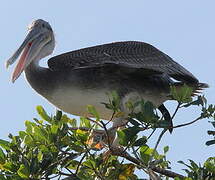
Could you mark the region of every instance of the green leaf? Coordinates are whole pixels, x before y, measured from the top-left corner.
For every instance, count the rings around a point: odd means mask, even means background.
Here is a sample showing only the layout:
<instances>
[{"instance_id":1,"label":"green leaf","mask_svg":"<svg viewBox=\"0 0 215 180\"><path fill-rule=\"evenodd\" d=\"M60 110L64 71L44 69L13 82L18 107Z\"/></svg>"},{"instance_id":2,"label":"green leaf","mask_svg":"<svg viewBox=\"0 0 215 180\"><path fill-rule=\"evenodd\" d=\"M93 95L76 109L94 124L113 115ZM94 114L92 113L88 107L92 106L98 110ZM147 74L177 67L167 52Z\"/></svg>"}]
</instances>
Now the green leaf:
<instances>
[{"instance_id":1,"label":"green leaf","mask_svg":"<svg viewBox=\"0 0 215 180\"><path fill-rule=\"evenodd\" d=\"M66 167L73 170L76 170L78 165L80 164L80 162L76 160L72 160L68 162L69 166Z\"/></svg>"},{"instance_id":2,"label":"green leaf","mask_svg":"<svg viewBox=\"0 0 215 180\"><path fill-rule=\"evenodd\" d=\"M0 147L0 164L4 164L5 163L5 159L6 157L2 149Z\"/></svg>"},{"instance_id":3,"label":"green leaf","mask_svg":"<svg viewBox=\"0 0 215 180\"><path fill-rule=\"evenodd\" d=\"M60 121L66 123L70 123L71 121L70 117L69 119L68 116L64 114L64 116L63 114Z\"/></svg>"},{"instance_id":4,"label":"green leaf","mask_svg":"<svg viewBox=\"0 0 215 180\"><path fill-rule=\"evenodd\" d=\"M164 150L164 154L166 154L169 150L169 146L166 146L162 149Z\"/></svg>"},{"instance_id":5,"label":"green leaf","mask_svg":"<svg viewBox=\"0 0 215 180\"><path fill-rule=\"evenodd\" d=\"M127 146L129 142L135 139L137 134L141 129L138 127L133 126L135 127L131 127L121 130L117 131L117 134L119 138L119 143L124 146Z\"/></svg>"},{"instance_id":6,"label":"green leaf","mask_svg":"<svg viewBox=\"0 0 215 180\"><path fill-rule=\"evenodd\" d=\"M142 159L144 164L147 165L148 165L148 163L150 159L153 152L153 149L149 148L146 144L144 147L143 145L140 149L140 153L141 159Z\"/></svg>"},{"instance_id":7,"label":"green leaf","mask_svg":"<svg viewBox=\"0 0 215 180\"><path fill-rule=\"evenodd\" d=\"M58 125L53 125L52 124L51 129L52 134L57 134L59 127Z\"/></svg>"},{"instance_id":8,"label":"green leaf","mask_svg":"<svg viewBox=\"0 0 215 180\"><path fill-rule=\"evenodd\" d=\"M48 134L45 129L41 128L37 126L34 126L32 129L32 130L34 133L34 137L39 139L36 140L43 141L49 142L49 141L48 137L49 138Z\"/></svg>"},{"instance_id":9,"label":"green leaf","mask_svg":"<svg viewBox=\"0 0 215 180\"><path fill-rule=\"evenodd\" d=\"M40 145L39 148L40 149L42 153L49 153L49 150L47 146L45 145Z\"/></svg>"},{"instance_id":10,"label":"green leaf","mask_svg":"<svg viewBox=\"0 0 215 180\"><path fill-rule=\"evenodd\" d=\"M23 140L25 144L29 146L34 145L34 142L35 144L33 137L32 139L31 135L26 135Z\"/></svg>"},{"instance_id":11,"label":"green leaf","mask_svg":"<svg viewBox=\"0 0 215 180\"><path fill-rule=\"evenodd\" d=\"M194 180L192 178L188 177L187 177L183 180Z\"/></svg>"},{"instance_id":12,"label":"green leaf","mask_svg":"<svg viewBox=\"0 0 215 180\"><path fill-rule=\"evenodd\" d=\"M100 103L103 104L104 104L106 108L112 110L114 112L118 112L120 109L120 101L121 103L119 96L116 91L112 91L111 93L107 93L107 95L109 98L109 103L103 102Z\"/></svg>"},{"instance_id":13,"label":"green leaf","mask_svg":"<svg viewBox=\"0 0 215 180\"><path fill-rule=\"evenodd\" d=\"M177 162L184 165L185 163L183 161L180 160L178 161Z\"/></svg>"},{"instance_id":14,"label":"green leaf","mask_svg":"<svg viewBox=\"0 0 215 180\"><path fill-rule=\"evenodd\" d=\"M135 141L136 142L132 145L135 146L141 146L145 145L147 141L147 136L146 138L145 136Z\"/></svg>"},{"instance_id":15,"label":"green leaf","mask_svg":"<svg viewBox=\"0 0 215 180\"><path fill-rule=\"evenodd\" d=\"M0 139L0 147L1 147L6 150L10 150L10 142Z\"/></svg>"},{"instance_id":16,"label":"green leaf","mask_svg":"<svg viewBox=\"0 0 215 180\"><path fill-rule=\"evenodd\" d=\"M83 127L91 128L90 120L84 117L80 117L80 126Z\"/></svg>"},{"instance_id":17,"label":"green leaf","mask_svg":"<svg viewBox=\"0 0 215 180\"><path fill-rule=\"evenodd\" d=\"M43 125L44 120L39 120L35 118L32 119L38 124L41 125Z\"/></svg>"},{"instance_id":18,"label":"green leaf","mask_svg":"<svg viewBox=\"0 0 215 180\"><path fill-rule=\"evenodd\" d=\"M117 133L117 135L119 139L119 144L125 146L127 146L128 142L128 140L127 140L125 132L121 131L123 130L118 130Z\"/></svg>"},{"instance_id":19,"label":"green leaf","mask_svg":"<svg viewBox=\"0 0 215 180\"><path fill-rule=\"evenodd\" d=\"M73 150L77 152L83 152L84 150L85 149L81 146L76 144L73 144L69 146L73 149L71 150Z\"/></svg>"},{"instance_id":20,"label":"green leaf","mask_svg":"<svg viewBox=\"0 0 215 180\"><path fill-rule=\"evenodd\" d=\"M211 157L209 158L205 161L204 165L208 171L213 172L211 173L215 173L215 157Z\"/></svg>"},{"instance_id":21,"label":"green leaf","mask_svg":"<svg viewBox=\"0 0 215 180\"><path fill-rule=\"evenodd\" d=\"M28 134L24 131L19 131L19 136L23 141L24 137Z\"/></svg>"},{"instance_id":22,"label":"green leaf","mask_svg":"<svg viewBox=\"0 0 215 180\"><path fill-rule=\"evenodd\" d=\"M77 120L75 119L71 119L67 118L69 119L68 123L73 127L77 127Z\"/></svg>"},{"instance_id":23,"label":"green leaf","mask_svg":"<svg viewBox=\"0 0 215 180\"><path fill-rule=\"evenodd\" d=\"M102 102L101 104L105 105L106 110L107 109L114 110L114 109L111 104Z\"/></svg>"},{"instance_id":24,"label":"green leaf","mask_svg":"<svg viewBox=\"0 0 215 180\"><path fill-rule=\"evenodd\" d=\"M78 139L82 142L86 142L88 138L88 136L89 134L85 131L78 129L77 131L76 129L76 134L75 134ZM78 141L77 143L79 143ZM82 143L81 142L81 144L82 144Z\"/></svg>"},{"instance_id":25,"label":"green leaf","mask_svg":"<svg viewBox=\"0 0 215 180\"><path fill-rule=\"evenodd\" d=\"M56 113L55 119L56 121L60 121L62 116L62 111L57 110Z\"/></svg>"},{"instance_id":26,"label":"green leaf","mask_svg":"<svg viewBox=\"0 0 215 180\"><path fill-rule=\"evenodd\" d=\"M43 155L42 151L39 151L38 156L37 154L38 161L42 161L43 159Z\"/></svg>"},{"instance_id":27,"label":"green leaf","mask_svg":"<svg viewBox=\"0 0 215 180\"><path fill-rule=\"evenodd\" d=\"M180 180L180 178L179 177L175 177L174 180Z\"/></svg>"},{"instance_id":28,"label":"green leaf","mask_svg":"<svg viewBox=\"0 0 215 180\"><path fill-rule=\"evenodd\" d=\"M51 119L43 108L42 106L37 106L36 109L41 118L46 121L50 123L51 123L52 119Z\"/></svg>"},{"instance_id":29,"label":"green leaf","mask_svg":"<svg viewBox=\"0 0 215 180\"><path fill-rule=\"evenodd\" d=\"M116 91L112 91L111 93L112 99L111 103L114 109L112 110L117 111L119 109L120 103L120 99L118 93Z\"/></svg>"},{"instance_id":30,"label":"green leaf","mask_svg":"<svg viewBox=\"0 0 215 180\"><path fill-rule=\"evenodd\" d=\"M134 106L132 102L131 101L127 101L125 104L126 107L130 112L134 110Z\"/></svg>"},{"instance_id":31,"label":"green leaf","mask_svg":"<svg viewBox=\"0 0 215 180\"><path fill-rule=\"evenodd\" d=\"M185 84L182 86L171 86L170 89L171 94L173 98L174 99L178 101L179 102L184 103L188 103L192 101L192 97L191 97L193 92L193 88L190 87Z\"/></svg>"},{"instance_id":32,"label":"green leaf","mask_svg":"<svg viewBox=\"0 0 215 180\"><path fill-rule=\"evenodd\" d=\"M193 168L191 169L195 171L199 169L199 167L194 161L189 159L190 163Z\"/></svg>"},{"instance_id":33,"label":"green leaf","mask_svg":"<svg viewBox=\"0 0 215 180\"><path fill-rule=\"evenodd\" d=\"M94 115L92 116L96 118L96 121L99 121L100 119L99 115L94 106L90 105L87 106L87 111L92 115Z\"/></svg>"},{"instance_id":34,"label":"green leaf","mask_svg":"<svg viewBox=\"0 0 215 180\"><path fill-rule=\"evenodd\" d=\"M21 164L20 167L17 172L19 176L25 179L28 179L30 175L30 172L28 168L23 164Z\"/></svg>"},{"instance_id":35,"label":"green leaf","mask_svg":"<svg viewBox=\"0 0 215 180\"><path fill-rule=\"evenodd\" d=\"M7 163L3 164L2 168L5 170L12 172L14 172L16 170L16 166L11 162L5 162Z\"/></svg>"},{"instance_id":36,"label":"green leaf","mask_svg":"<svg viewBox=\"0 0 215 180\"><path fill-rule=\"evenodd\" d=\"M147 123L147 125L156 123L157 122L159 118L155 112L155 109L152 103L148 101L146 102L145 103L142 99L140 102L139 100L139 104L141 108L141 112L136 113L132 113L130 114L132 118L136 119L141 122Z\"/></svg>"},{"instance_id":37,"label":"green leaf","mask_svg":"<svg viewBox=\"0 0 215 180\"><path fill-rule=\"evenodd\" d=\"M129 118L129 122L135 126L139 126L141 124L139 123L135 120L131 118Z\"/></svg>"},{"instance_id":38,"label":"green leaf","mask_svg":"<svg viewBox=\"0 0 215 180\"><path fill-rule=\"evenodd\" d=\"M96 166L94 165L96 165L95 162L96 161L90 160L89 159L84 162L82 164L92 169L95 169Z\"/></svg>"},{"instance_id":39,"label":"green leaf","mask_svg":"<svg viewBox=\"0 0 215 180\"><path fill-rule=\"evenodd\" d=\"M121 168L124 170L119 174L119 179L122 180L126 180L129 178L127 177L132 177L133 174L135 169L135 165L133 164L123 164Z\"/></svg>"},{"instance_id":40,"label":"green leaf","mask_svg":"<svg viewBox=\"0 0 215 180\"><path fill-rule=\"evenodd\" d=\"M32 123L29 121L27 120L25 121L26 131L29 135L30 134L32 133Z\"/></svg>"},{"instance_id":41,"label":"green leaf","mask_svg":"<svg viewBox=\"0 0 215 180\"><path fill-rule=\"evenodd\" d=\"M154 107L152 103L148 101L147 102L146 101L142 107L142 110L145 115L148 116L153 117L154 115Z\"/></svg>"}]
</instances>

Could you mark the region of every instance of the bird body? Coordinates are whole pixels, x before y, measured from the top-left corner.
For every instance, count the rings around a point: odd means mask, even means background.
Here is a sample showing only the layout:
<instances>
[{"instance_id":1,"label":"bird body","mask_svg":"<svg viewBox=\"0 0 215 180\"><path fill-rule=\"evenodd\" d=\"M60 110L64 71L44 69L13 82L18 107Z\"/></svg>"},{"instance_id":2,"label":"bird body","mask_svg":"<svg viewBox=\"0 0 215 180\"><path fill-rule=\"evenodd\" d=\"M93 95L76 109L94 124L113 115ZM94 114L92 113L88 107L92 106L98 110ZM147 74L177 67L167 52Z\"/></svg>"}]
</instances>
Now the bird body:
<instances>
[{"instance_id":1,"label":"bird body","mask_svg":"<svg viewBox=\"0 0 215 180\"><path fill-rule=\"evenodd\" d=\"M143 42L132 41L118 42L100 45L69 52L53 57L48 60L48 68L39 66L39 60L48 55L54 50L55 42L54 34L52 29L48 22L40 19L35 21L30 25L27 37L19 48L7 62L7 66L13 63L20 55L20 59L14 71L12 78L13 83L24 70L26 77L32 88L54 105L64 111L72 114L81 116L86 114L86 104L94 105L102 118L109 119L111 112L104 107L103 103L108 103L108 96L112 91L116 91L120 98L121 111L128 113L125 105L128 100L134 102L144 99L146 101L150 101L158 108L162 106L161 111L167 113L166 117L170 117L168 112L163 105L166 100L170 99L170 86L175 84L179 85L186 84L194 89L207 87L207 85L199 82L197 78L167 55L151 45Z\"/></svg>"},{"instance_id":2,"label":"bird body","mask_svg":"<svg viewBox=\"0 0 215 180\"><path fill-rule=\"evenodd\" d=\"M160 76L147 78L143 76L138 78L136 74L132 72L133 77L129 77L129 73L122 73L119 68L108 67L90 68L86 69L82 68L73 70L74 69L61 70L51 70L47 68L40 67L36 64L32 63L25 71L26 77L29 83L32 87L34 89L54 105L65 112L79 116L86 115L86 107L88 104L95 106L101 117L105 119L109 119L112 113L110 110L106 109L103 103L108 103L108 94L111 94L114 90L120 96L121 100L122 109L126 110L125 104L128 100L137 101L141 99L147 100L153 102L155 106L158 106L168 99L169 91L169 85L172 81L170 79Z\"/></svg>"},{"instance_id":3,"label":"bird body","mask_svg":"<svg viewBox=\"0 0 215 180\"><path fill-rule=\"evenodd\" d=\"M36 91L47 99L58 108L69 113L80 116L86 114L86 106L89 104L95 106L103 119L110 119L111 111L107 110L103 103L108 103L108 96L112 91L116 91L119 95L121 99L122 110L126 111L125 103L129 100L136 101L142 99L150 101L157 107L168 99L169 91L169 86L174 83L173 81L162 73L148 72L141 69L137 71L135 71L134 67L121 66L115 60L113 65L111 62L102 62L99 64L100 59L109 58L113 56L114 58L119 59L119 55L103 51L99 53L98 52L88 53L90 52L87 48L76 51L73 51L62 55L51 58L48 62L49 68L40 67L37 63L32 62L25 70L27 80ZM121 45L121 50L120 54L129 56L131 60L135 56L141 55L142 52L126 52L125 50L131 48L135 45L145 45L145 43L139 42L134 42L117 42L99 46L91 47L92 50L94 48L98 51L105 46L110 46L110 48L105 48L109 50L114 46L117 45L117 51ZM98 61L96 62L92 59L92 54ZM104 57L100 58L102 54Z\"/></svg>"}]
</instances>

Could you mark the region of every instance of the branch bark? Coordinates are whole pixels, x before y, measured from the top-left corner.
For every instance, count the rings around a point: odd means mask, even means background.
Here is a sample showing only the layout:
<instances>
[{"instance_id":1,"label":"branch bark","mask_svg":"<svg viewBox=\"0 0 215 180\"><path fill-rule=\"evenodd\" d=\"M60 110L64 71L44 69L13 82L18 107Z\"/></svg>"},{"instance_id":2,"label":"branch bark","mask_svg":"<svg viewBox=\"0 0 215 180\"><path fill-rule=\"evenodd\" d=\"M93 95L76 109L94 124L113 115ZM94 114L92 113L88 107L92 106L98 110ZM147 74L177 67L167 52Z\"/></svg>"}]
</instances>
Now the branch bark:
<instances>
[{"instance_id":1,"label":"branch bark","mask_svg":"<svg viewBox=\"0 0 215 180\"><path fill-rule=\"evenodd\" d=\"M151 166L148 168L156 172L166 176L169 177L173 178L178 177L181 179L185 179L185 176L182 175L169 170L164 169L159 167L153 166ZM113 155L114 155L122 157L138 165L142 166L141 162L135 158L131 156L126 152L123 151L119 149L115 150L117 149L112 149L110 150L112 154Z\"/></svg>"}]
</instances>

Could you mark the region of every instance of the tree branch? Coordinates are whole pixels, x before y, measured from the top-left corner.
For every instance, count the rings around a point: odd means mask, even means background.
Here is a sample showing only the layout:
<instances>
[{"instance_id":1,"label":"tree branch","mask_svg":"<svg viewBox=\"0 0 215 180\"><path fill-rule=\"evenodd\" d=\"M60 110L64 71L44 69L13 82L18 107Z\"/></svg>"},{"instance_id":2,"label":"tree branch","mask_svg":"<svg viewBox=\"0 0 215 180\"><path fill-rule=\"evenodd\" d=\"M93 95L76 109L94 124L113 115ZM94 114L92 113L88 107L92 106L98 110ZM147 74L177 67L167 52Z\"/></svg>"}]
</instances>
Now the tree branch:
<instances>
[{"instance_id":1,"label":"tree branch","mask_svg":"<svg viewBox=\"0 0 215 180\"><path fill-rule=\"evenodd\" d=\"M156 172L166 176L169 177L173 178L178 177L182 179L183 179L186 177L182 175L168 170L160 168L161 167L151 166L148 168ZM142 165L140 161L133 157L128 154L128 153L118 149L117 150L115 149L111 149L112 156L113 155L114 155L122 157L136 164L141 166L142 168Z\"/></svg>"},{"instance_id":2,"label":"tree branch","mask_svg":"<svg viewBox=\"0 0 215 180\"><path fill-rule=\"evenodd\" d=\"M203 118L199 117L194 120L190 122L178 125L174 126L173 127L173 128L177 128L189 125L194 123L197 122L197 121L202 119Z\"/></svg>"},{"instance_id":3,"label":"tree branch","mask_svg":"<svg viewBox=\"0 0 215 180\"><path fill-rule=\"evenodd\" d=\"M160 168L160 167L153 166L149 168L156 172L166 176L169 177L173 178L178 177L182 179L185 179L186 177L180 174L176 173L175 172Z\"/></svg>"}]
</instances>

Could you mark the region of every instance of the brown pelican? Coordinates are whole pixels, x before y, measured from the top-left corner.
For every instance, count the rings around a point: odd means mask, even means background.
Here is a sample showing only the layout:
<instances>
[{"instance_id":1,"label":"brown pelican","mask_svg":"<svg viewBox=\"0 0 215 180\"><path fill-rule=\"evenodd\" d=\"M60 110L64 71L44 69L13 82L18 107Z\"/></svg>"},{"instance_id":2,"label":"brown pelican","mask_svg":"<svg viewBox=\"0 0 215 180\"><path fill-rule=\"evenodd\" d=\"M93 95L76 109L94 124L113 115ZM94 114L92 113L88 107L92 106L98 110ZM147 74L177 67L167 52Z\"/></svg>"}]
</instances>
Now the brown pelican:
<instances>
[{"instance_id":1,"label":"brown pelican","mask_svg":"<svg viewBox=\"0 0 215 180\"><path fill-rule=\"evenodd\" d=\"M109 119L111 112L107 110L101 102L108 102L107 93L115 91L119 94L121 102L121 110L126 112L125 103L127 100L136 101L142 98L153 103L161 112L166 120L170 120L169 113L163 104L166 100L170 99L170 86L175 84L180 85L185 84L196 89L208 87L207 85L199 82L197 78L167 55L151 45L143 42L130 41L110 43L82 49L69 52L53 57L48 60L48 68L39 66L39 61L53 52L55 45L55 39L53 31L49 23L43 20L39 19L32 22L28 28L28 34L24 41L18 49L6 63L7 66L13 64L18 57L19 61L12 75L12 82L14 82L24 70L27 80L34 90L44 97L50 102L60 109L68 113L81 116L86 113L85 109L88 104L95 106L103 119Z\"/></svg>"}]
</instances>

